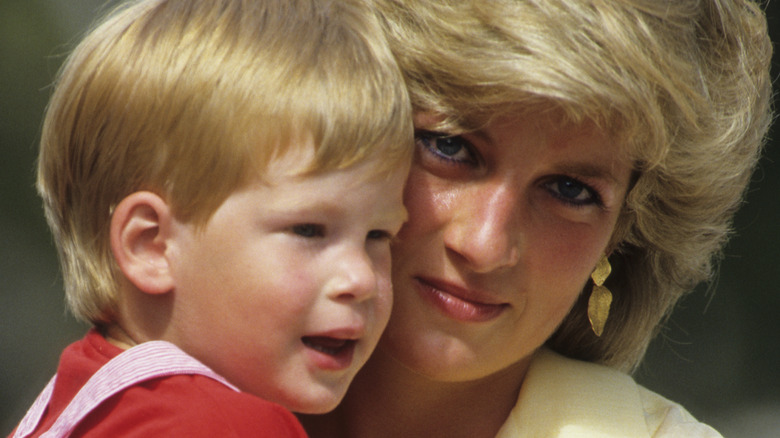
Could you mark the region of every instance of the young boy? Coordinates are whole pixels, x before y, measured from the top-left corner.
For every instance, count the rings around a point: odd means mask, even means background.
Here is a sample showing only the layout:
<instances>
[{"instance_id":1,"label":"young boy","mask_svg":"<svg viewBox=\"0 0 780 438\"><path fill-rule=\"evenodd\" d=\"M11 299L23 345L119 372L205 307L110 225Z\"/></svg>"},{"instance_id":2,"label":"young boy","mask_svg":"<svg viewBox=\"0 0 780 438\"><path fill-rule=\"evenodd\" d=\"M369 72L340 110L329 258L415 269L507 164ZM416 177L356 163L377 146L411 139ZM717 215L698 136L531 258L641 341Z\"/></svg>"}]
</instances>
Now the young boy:
<instances>
[{"instance_id":1,"label":"young boy","mask_svg":"<svg viewBox=\"0 0 780 438\"><path fill-rule=\"evenodd\" d=\"M362 0L145 0L123 7L88 35L65 64L43 123L38 185L60 254L69 308L96 328L63 352L58 371L12 436L38 436L48 431L54 436L305 436L289 410L317 414L334 408L375 346L391 308L390 241L405 220L402 192L412 149L410 105L400 75L369 4Z\"/></svg>"}]
</instances>

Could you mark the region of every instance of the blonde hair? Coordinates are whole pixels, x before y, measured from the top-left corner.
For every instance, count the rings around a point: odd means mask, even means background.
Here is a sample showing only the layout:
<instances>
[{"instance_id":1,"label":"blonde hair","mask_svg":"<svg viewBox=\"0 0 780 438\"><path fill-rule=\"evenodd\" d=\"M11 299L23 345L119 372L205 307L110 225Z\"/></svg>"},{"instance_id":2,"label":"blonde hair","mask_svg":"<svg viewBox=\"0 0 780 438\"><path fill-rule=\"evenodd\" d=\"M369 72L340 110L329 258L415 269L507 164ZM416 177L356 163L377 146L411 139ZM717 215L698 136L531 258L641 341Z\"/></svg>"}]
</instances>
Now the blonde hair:
<instances>
[{"instance_id":1,"label":"blonde hair","mask_svg":"<svg viewBox=\"0 0 780 438\"><path fill-rule=\"evenodd\" d=\"M38 187L60 255L68 305L76 316L96 324L111 322L116 310L117 271L109 246L110 210L133 191L151 190L166 198L178 219L202 225L233 191L257 177L302 138L312 137L316 150L310 173L344 168L371 157L380 157L377 172L380 176L409 159L412 148L411 107L402 78L371 5L361 0L153 0L126 3L95 28L75 49L62 69L44 121L38 169Z\"/></svg>"},{"instance_id":2,"label":"blonde hair","mask_svg":"<svg viewBox=\"0 0 780 438\"><path fill-rule=\"evenodd\" d=\"M379 3L391 45L407 80L415 111L433 111L445 117L440 127L455 132L478 128L499 113L559 109L573 122L591 121L608 133L636 165L636 182L628 196L613 237L613 273L607 283L615 298L604 334L599 339L592 334L586 314L589 286L547 345L565 355L630 371L638 364L659 325L682 295L713 275L713 267L728 236L734 211L740 204L770 123L770 43L764 14L754 2L739 0L531 0L455 1L389 0Z\"/></svg>"}]
</instances>

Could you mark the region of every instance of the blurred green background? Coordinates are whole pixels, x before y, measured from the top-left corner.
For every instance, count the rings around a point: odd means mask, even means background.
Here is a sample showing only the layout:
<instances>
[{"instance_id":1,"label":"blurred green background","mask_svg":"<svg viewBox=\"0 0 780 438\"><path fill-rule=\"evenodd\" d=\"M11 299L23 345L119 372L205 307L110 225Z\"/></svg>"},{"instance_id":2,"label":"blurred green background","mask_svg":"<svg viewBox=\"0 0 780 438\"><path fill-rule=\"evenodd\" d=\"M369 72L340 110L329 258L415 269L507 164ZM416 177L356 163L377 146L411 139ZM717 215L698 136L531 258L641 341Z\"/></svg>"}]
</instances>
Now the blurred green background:
<instances>
[{"instance_id":1,"label":"blurred green background","mask_svg":"<svg viewBox=\"0 0 780 438\"><path fill-rule=\"evenodd\" d=\"M68 51L98 15L115 2L103 0L0 0L0 163L0 340L0 435L10 432L55 370L61 348L82 336L86 328L66 313L55 252L34 188L34 167L40 124L54 75ZM661 336L655 341L637 377L643 384L686 406L698 418L715 426L728 437L780 437L780 294L777 286L780 282L780 219L780 198L774 189L780 186L779 152L775 129L743 208L736 217L736 234L729 245L716 284L702 288L683 301ZM780 7L776 1L767 7L774 42L780 39ZM777 77L780 62L775 55L773 77Z\"/></svg>"}]
</instances>

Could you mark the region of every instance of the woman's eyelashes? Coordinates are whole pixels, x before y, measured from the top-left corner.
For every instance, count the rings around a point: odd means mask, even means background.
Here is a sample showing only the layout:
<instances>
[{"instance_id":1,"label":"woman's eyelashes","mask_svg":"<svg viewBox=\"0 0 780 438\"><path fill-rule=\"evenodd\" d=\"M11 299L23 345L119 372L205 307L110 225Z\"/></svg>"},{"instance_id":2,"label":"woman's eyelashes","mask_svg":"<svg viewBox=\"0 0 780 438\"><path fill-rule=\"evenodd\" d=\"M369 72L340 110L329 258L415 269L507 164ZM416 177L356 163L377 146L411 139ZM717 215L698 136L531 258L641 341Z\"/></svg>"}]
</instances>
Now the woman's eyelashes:
<instances>
[{"instance_id":1,"label":"woman's eyelashes","mask_svg":"<svg viewBox=\"0 0 780 438\"><path fill-rule=\"evenodd\" d=\"M477 158L471 143L461 136L451 136L441 133L426 131L417 131L415 135L417 143L428 153L439 159L452 164L463 164L472 165L477 163Z\"/></svg>"},{"instance_id":2,"label":"woman's eyelashes","mask_svg":"<svg viewBox=\"0 0 780 438\"><path fill-rule=\"evenodd\" d=\"M543 184L545 188L556 198L565 203L573 206L602 205L602 199L598 192L588 185L574 178L566 176L554 176Z\"/></svg>"}]
</instances>

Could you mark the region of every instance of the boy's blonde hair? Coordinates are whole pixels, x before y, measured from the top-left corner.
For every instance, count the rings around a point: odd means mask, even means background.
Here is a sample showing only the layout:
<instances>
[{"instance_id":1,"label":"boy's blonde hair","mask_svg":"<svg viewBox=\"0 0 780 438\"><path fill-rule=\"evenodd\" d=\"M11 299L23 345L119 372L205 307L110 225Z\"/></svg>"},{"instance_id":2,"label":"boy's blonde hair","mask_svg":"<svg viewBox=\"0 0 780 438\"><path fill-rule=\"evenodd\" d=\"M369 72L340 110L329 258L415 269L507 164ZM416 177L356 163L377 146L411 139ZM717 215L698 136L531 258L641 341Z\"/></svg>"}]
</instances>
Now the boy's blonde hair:
<instances>
[{"instance_id":1,"label":"boy's blonde hair","mask_svg":"<svg viewBox=\"0 0 780 438\"><path fill-rule=\"evenodd\" d=\"M304 139L313 138L316 150L311 173L344 168L371 157L380 157L379 176L409 159L412 149L411 109L403 81L369 2L358 0L150 0L125 4L94 29L77 47L63 66L44 121L38 169L38 187L60 255L68 305L76 316L96 324L111 322L116 310L117 270L110 250L109 231L111 211L124 197L137 190L150 190L164 197L178 219L202 225L231 193L254 178L262 177L264 169Z\"/></svg>"},{"instance_id":2,"label":"boy's blonde hair","mask_svg":"<svg viewBox=\"0 0 780 438\"><path fill-rule=\"evenodd\" d=\"M391 45L408 82L414 109L445 115L440 127L455 134L483 126L490 118L508 112L562 110L571 122L593 121L635 162L637 179L627 199L613 237L613 273L607 283L615 298L604 334L599 339L591 332L586 311L589 286L547 345L566 355L630 370L640 361L660 322L684 293L712 275L714 262L727 239L733 214L740 203L771 120L769 67L772 51L765 16L754 2L739 0L456 0L433 2L422 0L389 0L380 3Z\"/></svg>"}]
</instances>

